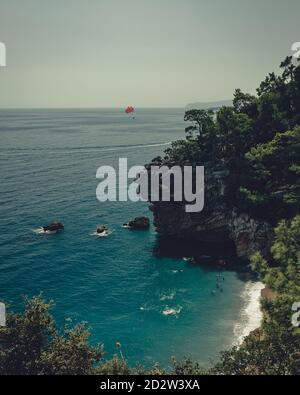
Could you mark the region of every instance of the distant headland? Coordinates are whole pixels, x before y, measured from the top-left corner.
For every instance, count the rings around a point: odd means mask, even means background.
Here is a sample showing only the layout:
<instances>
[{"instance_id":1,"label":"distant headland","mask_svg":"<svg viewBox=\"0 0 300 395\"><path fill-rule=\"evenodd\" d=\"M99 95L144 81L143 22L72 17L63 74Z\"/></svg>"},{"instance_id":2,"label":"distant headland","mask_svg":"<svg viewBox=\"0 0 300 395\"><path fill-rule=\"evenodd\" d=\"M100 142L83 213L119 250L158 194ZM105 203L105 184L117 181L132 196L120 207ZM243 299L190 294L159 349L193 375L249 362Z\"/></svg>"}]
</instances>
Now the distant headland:
<instances>
[{"instance_id":1,"label":"distant headland","mask_svg":"<svg viewBox=\"0 0 300 395\"><path fill-rule=\"evenodd\" d=\"M223 106L232 106L232 100L219 100L221 101L203 102L196 102L190 103L186 105L186 110L193 109L206 109L204 110L212 109L212 110L221 108Z\"/></svg>"}]
</instances>

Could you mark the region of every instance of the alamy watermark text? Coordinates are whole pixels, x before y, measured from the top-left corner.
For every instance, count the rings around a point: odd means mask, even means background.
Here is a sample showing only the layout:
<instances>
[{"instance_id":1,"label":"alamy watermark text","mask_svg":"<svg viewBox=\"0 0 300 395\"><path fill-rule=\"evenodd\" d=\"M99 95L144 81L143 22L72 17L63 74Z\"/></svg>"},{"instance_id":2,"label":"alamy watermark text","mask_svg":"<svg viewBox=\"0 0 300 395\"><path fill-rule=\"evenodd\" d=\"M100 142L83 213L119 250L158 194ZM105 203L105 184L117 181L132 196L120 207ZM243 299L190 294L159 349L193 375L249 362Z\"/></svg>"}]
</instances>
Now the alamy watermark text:
<instances>
[{"instance_id":1,"label":"alamy watermark text","mask_svg":"<svg viewBox=\"0 0 300 395\"><path fill-rule=\"evenodd\" d=\"M119 158L119 165L118 174L112 166L102 166L97 169L96 178L103 180L98 185L96 191L97 198L100 202L111 201L125 201L129 200L134 202L141 201L148 201L155 202L162 201L167 202L171 201L178 202L185 202L185 212L201 212L204 206L204 166L174 166L169 168L168 166L151 166L147 169L143 166L134 166L128 169L127 158ZM128 180L132 180L129 185Z\"/></svg>"}]
</instances>

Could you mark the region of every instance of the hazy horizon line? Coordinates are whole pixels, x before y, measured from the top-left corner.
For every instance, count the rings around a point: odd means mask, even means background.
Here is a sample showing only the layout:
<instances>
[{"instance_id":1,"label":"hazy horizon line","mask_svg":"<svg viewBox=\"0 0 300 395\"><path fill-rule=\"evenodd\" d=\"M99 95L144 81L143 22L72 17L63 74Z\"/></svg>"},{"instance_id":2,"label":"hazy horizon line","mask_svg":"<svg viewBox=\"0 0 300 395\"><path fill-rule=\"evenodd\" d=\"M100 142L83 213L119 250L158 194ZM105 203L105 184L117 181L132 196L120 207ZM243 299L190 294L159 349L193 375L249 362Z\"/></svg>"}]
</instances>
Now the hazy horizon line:
<instances>
[{"instance_id":1,"label":"hazy horizon line","mask_svg":"<svg viewBox=\"0 0 300 395\"><path fill-rule=\"evenodd\" d=\"M127 105L115 107L107 106L101 106L83 107L79 106L69 107L35 107L0 107L0 110L37 110L42 109L40 110L47 109L60 110L77 109L100 109L98 110L105 109L114 109L118 110L119 109L123 109L127 107ZM233 99L221 99L223 100L205 101L196 101L185 104L187 105L181 106L134 106L135 109L184 109L188 107L189 105L194 104L206 104L206 105L210 103L212 104L229 101Z\"/></svg>"}]
</instances>

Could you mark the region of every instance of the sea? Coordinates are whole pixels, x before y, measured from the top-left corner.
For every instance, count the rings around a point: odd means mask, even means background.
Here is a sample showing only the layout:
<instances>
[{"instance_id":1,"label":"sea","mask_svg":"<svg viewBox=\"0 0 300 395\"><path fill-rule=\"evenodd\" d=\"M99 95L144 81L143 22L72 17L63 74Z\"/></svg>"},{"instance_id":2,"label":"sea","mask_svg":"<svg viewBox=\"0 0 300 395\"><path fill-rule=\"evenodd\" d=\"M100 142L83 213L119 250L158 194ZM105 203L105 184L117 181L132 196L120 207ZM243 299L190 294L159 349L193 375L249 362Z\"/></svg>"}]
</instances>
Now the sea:
<instances>
[{"instance_id":1,"label":"sea","mask_svg":"<svg viewBox=\"0 0 300 395\"><path fill-rule=\"evenodd\" d=\"M216 360L221 351L241 342L244 336L259 325L261 318L259 303L261 284L245 278L235 271L217 271L214 267L192 266L182 257L158 254L160 240L152 223L152 215L147 202L99 202L96 197L96 189L100 181L96 176L97 169L104 165L112 166L118 171L119 158L127 158L128 166L145 164L168 149L171 141L184 138L184 109L136 109L134 116L125 114L123 109L1 109L0 117L0 300L8 304L11 310L18 311L22 309L24 297L42 294L46 300L52 300L56 303L51 312L60 326L69 326L83 321L88 323L91 332L90 343L103 344L107 359L119 353L116 342L121 342L123 354L130 366L141 364L148 366L158 363L169 368L173 355L178 360L188 357L207 367ZM150 231L132 231L121 226L141 214L151 218ZM55 234L40 233L40 227L54 220L62 220L65 230ZM96 226L106 224L110 230L108 237L95 237ZM216 287L218 277L222 286Z\"/></svg>"}]
</instances>

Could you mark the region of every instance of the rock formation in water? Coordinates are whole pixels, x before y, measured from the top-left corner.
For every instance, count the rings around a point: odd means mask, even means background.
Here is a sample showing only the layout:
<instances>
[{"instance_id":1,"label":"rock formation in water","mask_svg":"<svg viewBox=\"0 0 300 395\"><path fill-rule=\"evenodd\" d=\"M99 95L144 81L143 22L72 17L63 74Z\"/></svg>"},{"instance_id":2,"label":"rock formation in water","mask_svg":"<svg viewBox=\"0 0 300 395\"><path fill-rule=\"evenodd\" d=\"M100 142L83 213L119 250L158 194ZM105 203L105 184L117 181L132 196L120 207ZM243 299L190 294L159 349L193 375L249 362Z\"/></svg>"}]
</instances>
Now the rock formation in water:
<instances>
[{"instance_id":1,"label":"rock formation in water","mask_svg":"<svg viewBox=\"0 0 300 395\"><path fill-rule=\"evenodd\" d=\"M134 219L130 221L129 221L128 225L131 229L138 230L145 230L149 228L150 227L150 223L149 218L142 216L141 217L137 217Z\"/></svg>"},{"instance_id":2,"label":"rock formation in water","mask_svg":"<svg viewBox=\"0 0 300 395\"><path fill-rule=\"evenodd\" d=\"M96 232L96 233L100 234L108 231L108 227L105 225L101 225L97 227Z\"/></svg>"},{"instance_id":3,"label":"rock formation in water","mask_svg":"<svg viewBox=\"0 0 300 395\"><path fill-rule=\"evenodd\" d=\"M56 232L64 229L64 226L62 222L56 221L54 221L49 224L50 225L43 226L43 230L46 232Z\"/></svg>"}]
</instances>

